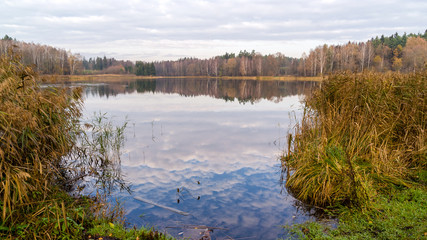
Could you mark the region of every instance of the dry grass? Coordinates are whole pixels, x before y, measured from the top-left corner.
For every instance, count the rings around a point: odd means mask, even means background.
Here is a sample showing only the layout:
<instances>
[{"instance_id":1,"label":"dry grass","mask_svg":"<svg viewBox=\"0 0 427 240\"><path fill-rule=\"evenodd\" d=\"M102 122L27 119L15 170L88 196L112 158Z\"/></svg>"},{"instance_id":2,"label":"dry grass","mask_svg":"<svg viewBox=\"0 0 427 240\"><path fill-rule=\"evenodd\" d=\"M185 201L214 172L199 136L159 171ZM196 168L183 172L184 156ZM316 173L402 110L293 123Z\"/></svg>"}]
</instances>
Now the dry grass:
<instances>
[{"instance_id":1,"label":"dry grass","mask_svg":"<svg viewBox=\"0 0 427 240\"><path fill-rule=\"evenodd\" d=\"M74 136L69 133L74 126L73 120L80 116L80 92L77 88L70 95L63 90L56 90L52 89L43 91L36 84L36 75L30 67L21 66L17 57L13 56L9 58L3 56L0 60L0 135L1 139L0 162L0 175L2 179L0 190L3 205L1 219L14 220L16 212L15 207L31 202L30 193L36 191L45 196L49 194L50 186L58 180L61 157L68 153L73 145Z\"/></svg>"},{"instance_id":2,"label":"dry grass","mask_svg":"<svg viewBox=\"0 0 427 240\"><path fill-rule=\"evenodd\" d=\"M80 96L81 90L77 88L71 89L39 88L38 77L31 67L21 65L19 57L11 49L7 55L0 56L0 175L1 179L0 192L0 238L45 239L65 238L82 232L89 216L104 218L110 216L116 220L122 216L119 208L106 208L102 201L85 198L72 198L66 192L88 184L83 180L88 176L95 180L95 188L101 197L106 195L117 185L126 188L120 174L120 148L123 141L123 131L125 126L114 129L110 123L105 123L105 116L100 116L94 119L90 126L92 135L87 135L84 128L80 123L82 101Z\"/></svg>"},{"instance_id":3,"label":"dry grass","mask_svg":"<svg viewBox=\"0 0 427 240\"><path fill-rule=\"evenodd\" d=\"M380 190L395 186L411 186L411 176L418 170L426 169L426 145L427 72L414 74L389 73L385 74L371 73L356 74L342 73L331 76L323 82L321 88L306 100L306 109L301 123L296 126L296 136L290 136L292 148L283 158L285 167L290 175L286 183L287 188L299 199L307 203L319 206L329 206L339 204L363 206Z\"/></svg>"}]
</instances>

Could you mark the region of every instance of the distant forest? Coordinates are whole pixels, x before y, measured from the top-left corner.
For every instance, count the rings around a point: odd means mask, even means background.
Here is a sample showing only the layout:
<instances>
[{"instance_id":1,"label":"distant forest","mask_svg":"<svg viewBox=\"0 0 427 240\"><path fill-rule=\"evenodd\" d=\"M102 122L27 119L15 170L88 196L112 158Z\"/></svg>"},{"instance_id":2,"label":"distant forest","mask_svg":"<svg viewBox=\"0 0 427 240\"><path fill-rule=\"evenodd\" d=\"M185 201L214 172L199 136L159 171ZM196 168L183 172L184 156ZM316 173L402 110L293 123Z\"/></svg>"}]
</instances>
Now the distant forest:
<instances>
[{"instance_id":1,"label":"distant forest","mask_svg":"<svg viewBox=\"0 0 427 240\"><path fill-rule=\"evenodd\" d=\"M262 55L254 50L250 52L243 50L238 53L229 53L207 59L185 58L173 61L159 61L153 62L139 61L135 62L113 59L106 56L86 59L79 54L74 54L66 50L44 45L19 41L6 35L0 41L0 54L8 54L9 48L20 53L25 64L35 65L36 69L42 74L72 75L77 74L126 74L172 76L279 76L287 75L304 76L321 76L331 72L348 70L355 72L361 72L365 70L372 70L380 72L393 71L411 72L424 68L427 62L427 30L422 34L405 34L401 36L397 33L390 36L375 37L365 42L351 42L341 45L323 45L311 50L308 54L304 53L300 58L288 57L281 53Z\"/></svg>"}]
</instances>

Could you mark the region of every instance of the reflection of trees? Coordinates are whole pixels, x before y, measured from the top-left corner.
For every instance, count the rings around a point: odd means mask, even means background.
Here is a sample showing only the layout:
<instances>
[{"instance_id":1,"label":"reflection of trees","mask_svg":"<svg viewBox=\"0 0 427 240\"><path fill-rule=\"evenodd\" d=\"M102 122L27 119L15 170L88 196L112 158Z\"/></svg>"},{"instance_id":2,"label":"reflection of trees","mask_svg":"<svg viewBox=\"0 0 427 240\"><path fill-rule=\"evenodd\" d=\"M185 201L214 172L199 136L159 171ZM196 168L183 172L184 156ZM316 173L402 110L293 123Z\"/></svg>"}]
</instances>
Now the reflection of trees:
<instances>
[{"instance_id":1,"label":"reflection of trees","mask_svg":"<svg viewBox=\"0 0 427 240\"><path fill-rule=\"evenodd\" d=\"M288 96L306 94L310 92L312 87L316 86L316 82L288 81L266 81L244 80L201 79L185 79L180 78L174 79L169 78L167 79L155 79L139 80L120 82L114 82L103 85L95 86L87 89L85 93L94 95L105 96L136 92L141 93L147 92L172 93L176 93L185 96L199 96L201 95L224 99L226 101L233 101L236 99L242 103L250 102L252 103L262 99L267 99L273 101L281 101L282 98Z\"/></svg>"},{"instance_id":2,"label":"reflection of trees","mask_svg":"<svg viewBox=\"0 0 427 240\"><path fill-rule=\"evenodd\" d=\"M146 91L153 92L153 94L156 90L156 80L137 80L132 82L131 83L130 81L128 90L135 90L138 92L148 92Z\"/></svg>"}]
</instances>

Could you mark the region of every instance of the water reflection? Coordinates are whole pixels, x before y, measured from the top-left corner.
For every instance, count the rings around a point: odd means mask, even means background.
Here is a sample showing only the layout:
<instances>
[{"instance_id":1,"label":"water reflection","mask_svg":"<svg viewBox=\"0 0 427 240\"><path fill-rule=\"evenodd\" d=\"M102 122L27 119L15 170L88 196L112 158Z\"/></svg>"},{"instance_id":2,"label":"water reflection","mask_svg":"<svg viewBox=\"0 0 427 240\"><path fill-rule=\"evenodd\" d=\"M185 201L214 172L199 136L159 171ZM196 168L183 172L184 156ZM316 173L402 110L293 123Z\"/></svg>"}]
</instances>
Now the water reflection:
<instances>
[{"instance_id":1,"label":"water reflection","mask_svg":"<svg viewBox=\"0 0 427 240\"><path fill-rule=\"evenodd\" d=\"M309 91L314 83L292 82L267 82L236 80L159 79L146 81L118 81L114 83L86 86L85 116L100 111L108 113L120 122L127 115L131 126L127 131L127 140L122 161L123 170L132 186L135 195L190 213L190 216L183 216L159 207L137 201L127 194L123 193L116 194L124 200L128 219L131 224L154 226L162 228L186 225L202 225L229 229L215 231L213 235L214 239L238 238L275 239L285 231L279 227L285 223L301 222L309 217L297 210L292 197L281 193L280 178L280 167L277 158L283 149L284 137L291 123L290 113L300 114L301 108L300 101L304 93ZM178 234L179 230L172 228L167 229L172 234Z\"/></svg>"},{"instance_id":2,"label":"water reflection","mask_svg":"<svg viewBox=\"0 0 427 240\"><path fill-rule=\"evenodd\" d=\"M260 99L266 99L278 102L284 97L309 93L310 89L317 83L313 82L289 81L290 82L274 81L236 80L212 79L182 78L166 78L164 79L150 79L123 81L118 80L107 84L98 84L98 88L86 88L93 94L98 94L102 97L106 96L107 98L119 94L131 93L135 91L138 93L144 93L148 92L157 93L167 93L169 94L176 93L182 96L191 97L203 95L223 99L227 101L232 101L235 99L242 103L249 102L253 103Z\"/></svg>"}]
</instances>

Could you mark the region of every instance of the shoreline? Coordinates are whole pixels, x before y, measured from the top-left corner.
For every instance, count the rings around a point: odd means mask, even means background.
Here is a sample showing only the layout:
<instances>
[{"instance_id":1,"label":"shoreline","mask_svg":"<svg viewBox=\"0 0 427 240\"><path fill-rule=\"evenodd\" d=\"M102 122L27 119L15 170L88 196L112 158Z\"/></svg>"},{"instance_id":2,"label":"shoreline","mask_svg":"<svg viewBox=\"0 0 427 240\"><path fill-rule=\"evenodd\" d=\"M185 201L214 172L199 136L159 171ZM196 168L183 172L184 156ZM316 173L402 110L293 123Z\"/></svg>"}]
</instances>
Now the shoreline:
<instances>
[{"instance_id":1,"label":"shoreline","mask_svg":"<svg viewBox=\"0 0 427 240\"><path fill-rule=\"evenodd\" d=\"M88 81L92 81L96 82L101 81L111 81L119 79L122 80L140 80L163 79L163 78L170 79L210 79L233 80L244 80L267 81L314 81L319 82L323 80L327 76L321 77L312 77L290 76L221 76L217 77L211 76L140 76L132 75L110 74L97 74L95 75L40 75L40 78L45 82L69 82Z\"/></svg>"}]
</instances>

